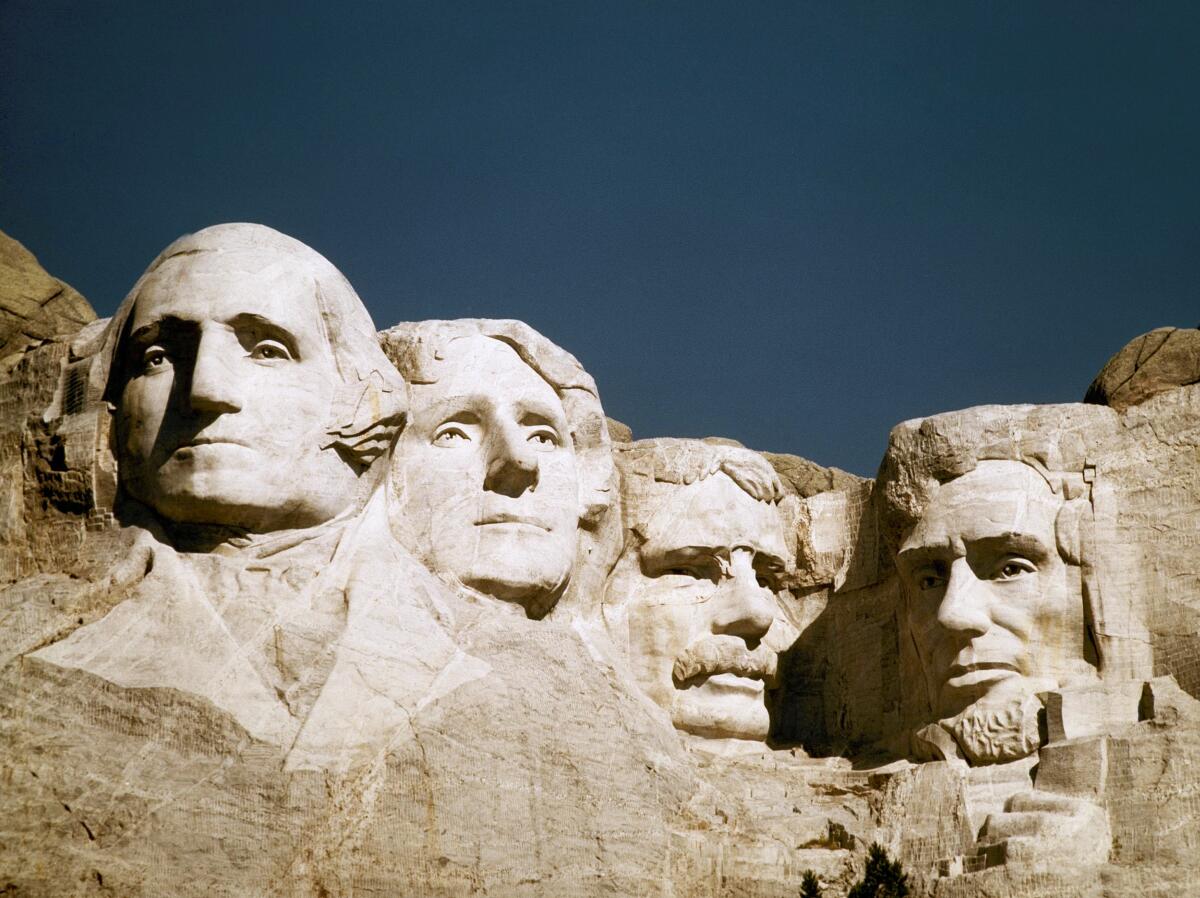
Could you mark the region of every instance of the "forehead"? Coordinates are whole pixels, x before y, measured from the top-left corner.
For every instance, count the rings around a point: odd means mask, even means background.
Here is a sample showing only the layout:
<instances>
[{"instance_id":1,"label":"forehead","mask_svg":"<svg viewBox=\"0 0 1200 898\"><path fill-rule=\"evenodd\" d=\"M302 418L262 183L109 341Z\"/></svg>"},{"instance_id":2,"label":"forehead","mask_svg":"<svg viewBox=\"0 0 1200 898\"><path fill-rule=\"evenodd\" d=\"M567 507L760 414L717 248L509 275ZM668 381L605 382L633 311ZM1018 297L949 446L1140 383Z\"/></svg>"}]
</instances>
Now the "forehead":
<instances>
[{"instance_id":1,"label":"forehead","mask_svg":"<svg viewBox=\"0 0 1200 898\"><path fill-rule=\"evenodd\" d=\"M512 347L502 341L481 335L473 335L454 339L442 347L434 368L436 381L414 390L436 399L463 397L532 402L562 413L563 407L556 390L518 355Z\"/></svg>"},{"instance_id":2,"label":"forehead","mask_svg":"<svg viewBox=\"0 0 1200 898\"><path fill-rule=\"evenodd\" d=\"M974 471L938 487L915 530L904 543L901 550L1018 535L1036 538L1051 545L1054 541L1055 521L1062 502L1042 476L1020 461L981 461Z\"/></svg>"},{"instance_id":3,"label":"forehead","mask_svg":"<svg viewBox=\"0 0 1200 898\"><path fill-rule=\"evenodd\" d=\"M666 552L687 547L722 549L746 547L780 560L786 558L786 544L779 507L772 503L758 501L744 491L722 471L690 484L657 484L641 500L644 520L648 516L642 553Z\"/></svg>"},{"instance_id":4,"label":"forehead","mask_svg":"<svg viewBox=\"0 0 1200 898\"><path fill-rule=\"evenodd\" d=\"M168 259L146 279L139 291L132 317L133 330L170 316L187 321L227 321L240 314L260 316L299 335L314 335L322 333L314 279L299 260L261 252L201 253Z\"/></svg>"}]
</instances>

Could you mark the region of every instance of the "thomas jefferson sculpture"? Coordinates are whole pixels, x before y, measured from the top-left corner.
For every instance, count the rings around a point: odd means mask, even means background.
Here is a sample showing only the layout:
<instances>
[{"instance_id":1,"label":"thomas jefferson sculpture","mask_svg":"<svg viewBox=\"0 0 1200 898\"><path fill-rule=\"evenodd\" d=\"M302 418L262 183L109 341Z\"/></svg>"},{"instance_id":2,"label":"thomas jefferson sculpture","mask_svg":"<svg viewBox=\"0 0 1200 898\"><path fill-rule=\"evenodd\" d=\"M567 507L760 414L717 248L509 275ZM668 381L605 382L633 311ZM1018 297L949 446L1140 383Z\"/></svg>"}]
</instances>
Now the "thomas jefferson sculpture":
<instances>
[{"instance_id":1,"label":"thomas jefferson sculpture","mask_svg":"<svg viewBox=\"0 0 1200 898\"><path fill-rule=\"evenodd\" d=\"M521 322L461 320L400 325L384 333L384 346L410 384L410 420L397 445L392 475L393 527L399 539L430 569L457 588L500 600L536 619L545 616L566 592L585 593L597 579L588 573L602 567L601 529L615 495L607 429L593 381L574 358Z\"/></svg>"}]
</instances>

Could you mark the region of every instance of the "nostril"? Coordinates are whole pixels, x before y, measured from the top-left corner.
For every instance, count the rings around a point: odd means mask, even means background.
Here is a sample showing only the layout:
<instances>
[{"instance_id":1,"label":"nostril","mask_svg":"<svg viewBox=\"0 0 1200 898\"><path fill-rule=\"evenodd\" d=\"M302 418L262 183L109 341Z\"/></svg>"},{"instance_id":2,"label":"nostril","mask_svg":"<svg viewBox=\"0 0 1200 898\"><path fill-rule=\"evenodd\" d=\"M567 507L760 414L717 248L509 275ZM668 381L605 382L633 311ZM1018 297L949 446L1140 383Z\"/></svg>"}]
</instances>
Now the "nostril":
<instances>
[{"instance_id":1,"label":"nostril","mask_svg":"<svg viewBox=\"0 0 1200 898\"><path fill-rule=\"evenodd\" d=\"M484 482L484 490L515 498L528 491L531 492L535 489L538 477L536 464L531 465L519 459L509 458L494 463L490 468Z\"/></svg>"}]
</instances>

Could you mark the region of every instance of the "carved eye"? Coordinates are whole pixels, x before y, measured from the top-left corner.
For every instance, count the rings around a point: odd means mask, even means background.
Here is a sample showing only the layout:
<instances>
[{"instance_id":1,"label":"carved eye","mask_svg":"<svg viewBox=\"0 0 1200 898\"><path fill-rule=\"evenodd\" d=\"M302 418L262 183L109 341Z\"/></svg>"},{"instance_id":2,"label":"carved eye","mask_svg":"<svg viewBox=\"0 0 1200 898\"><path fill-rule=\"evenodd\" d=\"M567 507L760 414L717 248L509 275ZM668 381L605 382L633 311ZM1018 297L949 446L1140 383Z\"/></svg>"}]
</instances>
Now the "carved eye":
<instances>
[{"instance_id":1,"label":"carved eye","mask_svg":"<svg viewBox=\"0 0 1200 898\"><path fill-rule=\"evenodd\" d=\"M916 580L918 588L922 591L929 591L939 589L945 586L946 582L946 578L936 571L925 570L917 573Z\"/></svg>"},{"instance_id":2,"label":"carved eye","mask_svg":"<svg viewBox=\"0 0 1200 898\"><path fill-rule=\"evenodd\" d=\"M266 339L258 342L251 351L250 355L251 359L271 361L291 360L292 356L286 347L278 341Z\"/></svg>"},{"instance_id":3,"label":"carved eye","mask_svg":"<svg viewBox=\"0 0 1200 898\"><path fill-rule=\"evenodd\" d=\"M531 433L526 440L535 445L536 448L545 450L554 448L560 445L560 439L557 433L549 428L539 428Z\"/></svg>"},{"instance_id":4,"label":"carved eye","mask_svg":"<svg viewBox=\"0 0 1200 898\"><path fill-rule=\"evenodd\" d=\"M432 441L434 445L442 447L453 447L465 444L470 442L470 436L460 427L451 425L440 428L435 435Z\"/></svg>"},{"instance_id":5,"label":"carved eye","mask_svg":"<svg viewBox=\"0 0 1200 898\"><path fill-rule=\"evenodd\" d=\"M673 560L669 567L662 568L655 576L667 576L686 577L692 580L716 582L721 577L717 559L711 556L698 556L693 559L681 559Z\"/></svg>"},{"instance_id":6,"label":"carved eye","mask_svg":"<svg viewBox=\"0 0 1200 898\"><path fill-rule=\"evenodd\" d=\"M778 577L772 574L765 572L759 572L756 577L757 584L762 588L774 591L778 591Z\"/></svg>"},{"instance_id":7,"label":"carved eye","mask_svg":"<svg viewBox=\"0 0 1200 898\"><path fill-rule=\"evenodd\" d=\"M1012 580L1036 572L1036 566L1025 558L1008 558L996 572L993 579L1002 580Z\"/></svg>"},{"instance_id":8,"label":"carved eye","mask_svg":"<svg viewBox=\"0 0 1200 898\"><path fill-rule=\"evenodd\" d=\"M162 347L156 346L152 346L144 352L142 360L142 366L144 370L149 371L164 366L168 359L166 352Z\"/></svg>"}]
</instances>

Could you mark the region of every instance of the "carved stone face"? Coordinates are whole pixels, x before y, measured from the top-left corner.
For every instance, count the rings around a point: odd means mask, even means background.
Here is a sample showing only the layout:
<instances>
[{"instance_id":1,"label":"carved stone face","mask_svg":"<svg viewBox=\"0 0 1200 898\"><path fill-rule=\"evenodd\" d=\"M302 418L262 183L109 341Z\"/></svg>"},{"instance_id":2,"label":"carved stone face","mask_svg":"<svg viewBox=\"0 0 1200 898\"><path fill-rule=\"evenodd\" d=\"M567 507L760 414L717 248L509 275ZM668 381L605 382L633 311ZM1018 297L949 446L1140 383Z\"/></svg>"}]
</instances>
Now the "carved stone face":
<instances>
[{"instance_id":1,"label":"carved stone face","mask_svg":"<svg viewBox=\"0 0 1200 898\"><path fill-rule=\"evenodd\" d=\"M779 647L767 637L785 627L773 589L785 563L786 545L778 506L752 498L722 471L690 484L660 484L662 502L649 517L639 546L628 546L608 583L606 604L619 608L628 626L630 659L635 675L646 694L669 712L676 728L705 737L763 740L770 726L763 690L775 676Z\"/></svg>"},{"instance_id":2,"label":"carved stone face","mask_svg":"<svg viewBox=\"0 0 1200 898\"><path fill-rule=\"evenodd\" d=\"M924 672L935 714L946 719L976 704L997 705L1019 696L1056 687L1084 658L1083 604L1078 570L1066 564L1058 553L1055 524L1063 501L1031 467L1015 461L982 461L973 471L938 488L924 515L900 548L898 564L908 595L908 623Z\"/></svg>"},{"instance_id":3,"label":"carved stone face","mask_svg":"<svg viewBox=\"0 0 1200 898\"><path fill-rule=\"evenodd\" d=\"M222 525L260 531L309 526L333 518L353 501L357 476L334 450L321 450L340 378L319 318L313 283L266 255L201 253L168 260L142 284L118 360L125 381L117 402L116 425L120 479L126 491L171 522Z\"/></svg>"},{"instance_id":4,"label":"carved stone face","mask_svg":"<svg viewBox=\"0 0 1200 898\"><path fill-rule=\"evenodd\" d=\"M393 473L401 538L430 569L484 593L531 608L567 583L575 560L580 512L576 457L563 404L553 387L501 340L472 335L448 342L436 367L437 382L412 385L410 417L396 449Z\"/></svg>"}]
</instances>

